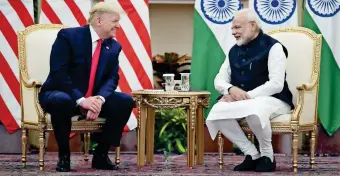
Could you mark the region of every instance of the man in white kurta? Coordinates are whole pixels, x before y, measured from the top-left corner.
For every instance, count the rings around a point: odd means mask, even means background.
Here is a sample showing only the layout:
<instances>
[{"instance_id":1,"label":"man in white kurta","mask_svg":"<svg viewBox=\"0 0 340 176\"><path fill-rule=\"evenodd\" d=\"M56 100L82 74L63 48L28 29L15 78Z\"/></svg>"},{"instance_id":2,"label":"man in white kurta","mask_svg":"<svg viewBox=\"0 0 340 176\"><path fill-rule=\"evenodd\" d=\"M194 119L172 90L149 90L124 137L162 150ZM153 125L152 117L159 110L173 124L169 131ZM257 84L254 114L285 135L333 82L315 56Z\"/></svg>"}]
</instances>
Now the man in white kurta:
<instances>
[{"instance_id":1,"label":"man in white kurta","mask_svg":"<svg viewBox=\"0 0 340 176\"><path fill-rule=\"evenodd\" d=\"M238 68L239 64L233 64L237 66L231 67L230 62L231 58L226 58L217 75L215 78L214 83L216 90L220 92L223 96L212 108L207 118L206 123L212 139L214 139L219 131L228 139L239 147L246 157L242 163L234 168L235 171L254 171L265 172L274 171L276 167L275 160L273 156L272 139L272 133L270 123L270 119L274 118L278 115L288 113L292 108L289 104L273 96L274 94L278 94L283 91L285 84L285 76L286 56L281 44L278 42L268 48L268 54L262 57L267 57L266 66L268 80L260 83L258 87L244 88L246 83L251 84L258 81L258 77L249 76L253 80L243 83L235 76L237 73L241 79L244 74L243 67ZM245 9L235 15L232 26L232 31L237 43L234 48L244 47L246 51L251 50L255 47L259 47L256 42L263 43L261 35L265 38L270 37L262 33L259 21L253 11ZM251 129L255 135L259 143L260 151L250 142L240 127L238 120L245 118ZM261 66L259 62L255 60L245 65L250 75L253 74L259 74ZM261 50L253 53L261 53L267 49L261 47L255 50ZM247 57L252 58L251 51ZM236 86L231 82L238 82ZM234 56L230 52L228 56Z\"/></svg>"}]
</instances>

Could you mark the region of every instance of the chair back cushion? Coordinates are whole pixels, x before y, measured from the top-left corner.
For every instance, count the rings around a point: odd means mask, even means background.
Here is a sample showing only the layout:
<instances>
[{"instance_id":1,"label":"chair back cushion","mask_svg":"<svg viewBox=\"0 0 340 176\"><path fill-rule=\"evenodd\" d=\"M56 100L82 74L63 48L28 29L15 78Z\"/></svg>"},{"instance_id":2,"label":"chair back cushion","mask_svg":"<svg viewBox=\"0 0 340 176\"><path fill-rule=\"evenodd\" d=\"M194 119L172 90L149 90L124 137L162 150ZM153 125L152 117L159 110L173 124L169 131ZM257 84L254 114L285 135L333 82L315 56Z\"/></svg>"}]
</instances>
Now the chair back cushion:
<instances>
[{"instance_id":1,"label":"chair back cushion","mask_svg":"<svg viewBox=\"0 0 340 176\"><path fill-rule=\"evenodd\" d=\"M38 123L38 115L35 104L37 101L35 98L34 89L25 87L26 83L33 79L41 82L45 81L48 75L49 71L49 66L50 54L52 46L57 36L58 31L64 27L62 25L46 24L44 25L41 24L37 25L33 25L28 27L23 31L19 32L18 39L19 37L19 48L20 70L21 78L20 76L21 94L22 101L23 121L29 122Z\"/></svg>"},{"instance_id":2,"label":"chair back cushion","mask_svg":"<svg viewBox=\"0 0 340 176\"><path fill-rule=\"evenodd\" d=\"M315 82L316 83L313 91L309 92L305 92L304 104L302 113L300 117L300 124L307 124L314 123L316 120L317 101L318 81L320 58L321 40L321 36L308 29L301 27L294 27L290 28L280 28L269 32L269 35L276 39L280 42L287 48L288 52L287 65L286 63L287 80L289 87L293 95L293 101L296 106L296 102L298 94L296 87L298 85Z\"/></svg>"}]
</instances>

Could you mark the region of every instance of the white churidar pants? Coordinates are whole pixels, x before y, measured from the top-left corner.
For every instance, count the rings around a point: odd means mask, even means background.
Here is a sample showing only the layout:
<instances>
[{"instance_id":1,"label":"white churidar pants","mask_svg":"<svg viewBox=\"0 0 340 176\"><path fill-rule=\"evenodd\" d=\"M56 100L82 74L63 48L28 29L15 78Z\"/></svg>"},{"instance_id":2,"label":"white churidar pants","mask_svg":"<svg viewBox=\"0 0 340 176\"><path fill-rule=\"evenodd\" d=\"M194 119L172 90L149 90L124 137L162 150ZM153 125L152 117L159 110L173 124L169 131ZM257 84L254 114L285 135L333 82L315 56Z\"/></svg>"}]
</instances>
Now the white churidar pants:
<instances>
[{"instance_id":1,"label":"white churidar pants","mask_svg":"<svg viewBox=\"0 0 340 176\"><path fill-rule=\"evenodd\" d=\"M270 123L270 119L274 118L281 114L285 114L290 112L290 106L284 102L280 100L273 97L256 97L256 98L247 100L232 102L219 102L214 105L209 114L206 121L207 126L212 139L214 140L219 130L221 133L233 143L236 144L245 155L251 155L253 159L257 159L260 156L255 146L248 139L242 130L238 122L238 120L245 118L250 128L255 135L258 140L260 147L260 152L261 156L267 156L273 160L273 150L271 142L272 140L272 133Z\"/></svg>"}]
</instances>

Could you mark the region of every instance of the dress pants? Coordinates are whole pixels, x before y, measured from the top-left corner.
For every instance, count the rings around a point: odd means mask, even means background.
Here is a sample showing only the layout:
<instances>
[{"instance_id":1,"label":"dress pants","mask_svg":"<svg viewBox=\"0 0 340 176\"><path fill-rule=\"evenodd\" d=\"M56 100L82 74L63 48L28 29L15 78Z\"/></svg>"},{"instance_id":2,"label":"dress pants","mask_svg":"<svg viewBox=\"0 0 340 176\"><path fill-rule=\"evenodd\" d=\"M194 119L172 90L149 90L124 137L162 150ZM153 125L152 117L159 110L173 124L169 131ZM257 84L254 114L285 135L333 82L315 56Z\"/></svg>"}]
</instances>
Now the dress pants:
<instances>
[{"instance_id":1,"label":"dress pants","mask_svg":"<svg viewBox=\"0 0 340 176\"><path fill-rule=\"evenodd\" d=\"M39 101L43 109L51 115L51 120L59 150L59 156L70 155L69 142L69 136L71 132L71 117L80 113L79 107L77 106L75 101L67 93L60 91L47 91L39 93ZM101 148L106 148L103 150L108 150L110 145L116 146L120 146L120 140L125 126L131 114L134 104L132 97L126 94L118 92L114 92L106 98L101 110L100 117L106 118L106 121L103 127L102 132L95 134L95 139L98 143Z\"/></svg>"},{"instance_id":2,"label":"dress pants","mask_svg":"<svg viewBox=\"0 0 340 176\"><path fill-rule=\"evenodd\" d=\"M254 115L246 116L246 120L250 128L255 135L259 143L260 149L260 154L253 143L251 143L242 130L239 124L236 119L228 119L216 120L212 121L213 125L227 138L233 143L239 147L242 152L246 155L250 155L253 159L257 159L261 156L268 156L273 162L273 150L271 142L272 142L272 132L271 127L269 122L265 123L269 124L262 128L261 123L258 116Z\"/></svg>"}]
</instances>

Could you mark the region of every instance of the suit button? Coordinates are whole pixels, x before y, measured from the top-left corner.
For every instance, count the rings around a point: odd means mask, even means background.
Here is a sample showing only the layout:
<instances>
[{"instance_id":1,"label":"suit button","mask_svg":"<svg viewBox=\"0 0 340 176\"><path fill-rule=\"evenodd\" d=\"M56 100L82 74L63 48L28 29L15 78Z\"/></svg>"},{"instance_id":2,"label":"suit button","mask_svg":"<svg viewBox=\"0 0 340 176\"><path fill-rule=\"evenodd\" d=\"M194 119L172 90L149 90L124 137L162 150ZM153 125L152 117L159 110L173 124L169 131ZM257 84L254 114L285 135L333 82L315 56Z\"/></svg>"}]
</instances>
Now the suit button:
<instances>
[{"instance_id":1,"label":"suit button","mask_svg":"<svg viewBox=\"0 0 340 176\"><path fill-rule=\"evenodd\" d=\"M243 85L245 84L241 84L241 87L245 86Z\"/></svg>"},{"instance_id":2,"label":"suit button","mask_svg":"<svg viewBox=\"0 0 340 176\"><path fill-rule=\"evenodd\" d=\"M247 59L242 59L243 62L247 61L245 60Z\"/></svg>"},{"instance_id":3,"label":"suit button","mask_svg":"<svg viewBox=\"0 0 340 176\"><path fill-rule=\"evenodd\" d=\"M243 76L244 72L244 71L242 71L241 73Z\"/></svg>"}]
</instances>

